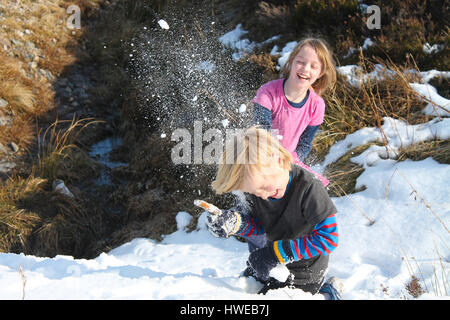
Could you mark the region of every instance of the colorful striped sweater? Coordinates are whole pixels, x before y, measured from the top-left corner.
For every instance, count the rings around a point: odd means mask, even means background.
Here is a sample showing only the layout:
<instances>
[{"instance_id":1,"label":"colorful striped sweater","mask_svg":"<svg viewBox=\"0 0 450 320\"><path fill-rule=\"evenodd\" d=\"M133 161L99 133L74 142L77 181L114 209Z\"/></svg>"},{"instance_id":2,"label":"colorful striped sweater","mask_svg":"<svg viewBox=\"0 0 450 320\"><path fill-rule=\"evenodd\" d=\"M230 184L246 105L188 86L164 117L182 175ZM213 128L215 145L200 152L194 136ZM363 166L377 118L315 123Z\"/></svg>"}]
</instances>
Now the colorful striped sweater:
<instances>
[{"instance_id":1,"label":"colorful striped sweater","mask_svg":"<svg viewBox=\"0 0 450 320\"><path fill-rule=\"evenodd\" d=\"M320 223L316 224L311 234L307 235L291 240L279 240L272 242L273 249L279 261L284 264L303 259L309 259L318 255L322 254L326 255L331 253L338 245L338 232L337 227L336 214L332 214ZM257 218L254 218L247 215L242 218L241 226L236 234L244 238L248 238L262 235L265 233L263 227Z\"/></svg>"},{"instance_id":2,"label":"colorful striped sweater","mask_svg":"<svg viewBox=\"0 0 450 320\"><path fill-rule=\"evenodd\" d=\"M294 165L291 172L290 179L283 198L267 201L252 195L247 196L249 208L242 217L240 226L236 234L249 240L253 237L259 237L266 236L269 243L279 261L285 264L312 258L321 255L329 255L338 245L338 230L336 216L337 210L320 182L310 173L301 167Z\"/></svg>"}]
</instances>

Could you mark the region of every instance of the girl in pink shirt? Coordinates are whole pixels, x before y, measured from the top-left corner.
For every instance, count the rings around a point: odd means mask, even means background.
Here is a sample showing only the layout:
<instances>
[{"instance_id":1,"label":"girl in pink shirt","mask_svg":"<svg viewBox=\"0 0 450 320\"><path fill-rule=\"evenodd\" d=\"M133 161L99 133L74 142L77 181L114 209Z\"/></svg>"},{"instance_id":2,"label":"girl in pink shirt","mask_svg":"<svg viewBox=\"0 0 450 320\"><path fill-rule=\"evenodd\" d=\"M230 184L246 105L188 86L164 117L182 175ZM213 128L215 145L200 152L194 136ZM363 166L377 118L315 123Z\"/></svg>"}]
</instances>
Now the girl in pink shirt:
<instances>
[{"instance_id":1,"label":"girl in pink shirt","mask_svg":"<svg viewBox=\"0 0 450 320\"><path fill-rule=\"evenodd\" d=\"M268 129L272 129L280 137L282 145L293 155L295 163L315 174L322 182L325 187L330 182L318 173L314 172L303 162L312 148L312 141L324 118L325 106L324 100L319 96L336 83L336 73L334 61L326 43L322 39L308 38L299 42L290 55L288 60L281 70L283 78L271 81L261 86L252 102L254 103L254 122Z\"/></svg>"}]
</instances>

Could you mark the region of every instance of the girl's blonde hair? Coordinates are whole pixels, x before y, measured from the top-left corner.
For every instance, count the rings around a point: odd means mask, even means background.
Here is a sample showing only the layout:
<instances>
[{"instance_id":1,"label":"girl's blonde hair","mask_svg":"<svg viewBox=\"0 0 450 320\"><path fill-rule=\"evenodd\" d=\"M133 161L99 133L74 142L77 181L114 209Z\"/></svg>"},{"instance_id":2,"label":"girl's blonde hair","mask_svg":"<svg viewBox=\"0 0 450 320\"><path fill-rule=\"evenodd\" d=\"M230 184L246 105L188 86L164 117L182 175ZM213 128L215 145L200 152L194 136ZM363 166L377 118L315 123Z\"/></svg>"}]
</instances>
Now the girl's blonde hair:
<instances>
[{"instance_id":1,"label":"girl's blonde hair","mask_svg":"<svg viewBox=\"0 0 450 320\"><path fill-rule=\"evenodd\" d=\"M290 152L286 150L272 133L257 126L253 126L240 134L233 135L225 144L225 149L220 161L215 180L212 183L212 187L218 195L236 190L240 190L246 174L262 167L267 167L277 161L280 167L290 170L293 163L293 158Z\"/></svg>"},{"instance_id":2,"label":"girl's blonde hair","mask_svg":"<svg viewBox=\"0 0 450 320\"><path fill-rule=\"evenodd\" d=\"M321 75L315 82L312 87L319 95L323 94L328 89L333 87L336 82L336 75L335 62L332 56L331 50L325 40L318 38L306 38L299 42L290 54L288 60L282 68L280 73L286 78L288 78L292 67L293 61L302 48L307 45L311 46L317 53L318 57L322 64L322 70Z\"/></svg>"}]
</instances>

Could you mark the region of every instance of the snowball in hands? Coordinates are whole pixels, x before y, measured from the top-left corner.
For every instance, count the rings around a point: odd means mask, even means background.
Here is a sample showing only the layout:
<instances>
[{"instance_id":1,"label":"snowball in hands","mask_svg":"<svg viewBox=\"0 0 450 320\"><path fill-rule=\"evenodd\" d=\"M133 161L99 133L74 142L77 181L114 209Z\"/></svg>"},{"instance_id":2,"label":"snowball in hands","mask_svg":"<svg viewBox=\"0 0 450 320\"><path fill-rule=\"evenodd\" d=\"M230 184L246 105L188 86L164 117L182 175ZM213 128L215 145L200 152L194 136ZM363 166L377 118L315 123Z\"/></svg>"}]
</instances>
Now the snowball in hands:
<instances>
[{"instance_id":1,"label":"snowball in hands","mask_svg":"<svg viewBox=\"0 0 450 320\"><path fill-rule=\"evenodd\" d=\"M281 264L278 264L277 266L270 270L269 277L271 277L283 283L286 282L290 274L289 270L288 269L285 265Z\"/></svg>"}]
</instances>

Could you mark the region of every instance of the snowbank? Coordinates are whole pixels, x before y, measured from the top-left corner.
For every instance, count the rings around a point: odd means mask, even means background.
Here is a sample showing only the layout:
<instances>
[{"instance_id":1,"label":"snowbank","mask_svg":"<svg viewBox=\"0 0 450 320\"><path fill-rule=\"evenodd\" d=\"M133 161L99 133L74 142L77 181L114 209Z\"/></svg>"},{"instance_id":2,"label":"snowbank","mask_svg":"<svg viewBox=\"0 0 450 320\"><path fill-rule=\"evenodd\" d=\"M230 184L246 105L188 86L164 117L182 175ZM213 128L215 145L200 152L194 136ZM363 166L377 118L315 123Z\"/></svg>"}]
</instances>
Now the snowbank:
<instances>
[{"instance_id":1,"label":"snowbank","mask_svg":"<svg viewBox=\"0 0 450 320\"><path fill-rule=\"evenodd\" d=\"M448 277L450 262L449 238L450 212L450 166L438 163L430 158L420 161L395 162L399 148L415 143L436 138L450 139L449 118L437 118L425 124L411 126L401 121L386 117L382 128L385 135L377 128L365 128L349 135L331 148L323 163L313 169L320 170L355 147L374 141L387 140L387 147L372 146L352 160L366 169L357 180L357 188L364 186L366 190L333 200L338 210L339 247L331 254L328 274L339 277L345 284L343 299L412 299L405 287L412 275L418 277L425 292L420 299L450 299ZM193 212L180 212L176 218L178 230L168 235L160 242L144 238L135 239L91 260L78 259L68 256L50 258L0 252L0 299L22 299L21 268L26 278L25 299L256 299L323 299L321 295L311 295L300 290L286 289L271 290L265 295L256 294L263 285L253 279L240 277L240 273L245 269L248 255L247 245L233 238L223 239L215 238L205 229L205 212L199 217L197 229L188 233L186 227L191 221ZM222 43L236 51L237 58L257 45L242 38L247 32L239 25L221 38ZM433 90L412 84L413 88L419 91L430 100L448 107L448 100L441 100ZM281 55L279 62L283 63L295 43L290 43L281 52L275 47L272 53ZM352 80L357 71L355 65L338 68ZM214 65L206 63L199 66L200 70L212 72ZM245 112L247 106L241 105L240 112ZM161 29L169 26L160 21ZM377 77L377 70L370 76Z\"/></svg>"},{"instance_id":2,"label":"snowbank","mask_svg":"<svg viewBox=\"0 0 450 320\"><path fill-rule=\"evenodd\" d=\"M450 166L438 163L430 158L417 162L408 160L399 163L383 155L381 150L369 150L352 160L363 165L366 169L357 181L357 187L366 186L365 191L332 200L338 209L339 246L330 256L329 275L337 276L343 281L345 288L344 299L412 299L405 287L412 275L417 275L425 292L420 298L424 299L449 298L446 278L450 265L449 241L450 209L449 190ZM199 218L197 230L188 233L185 227L191 222L192 216L187 212L180 212L176 217L178 231L168 235L159 243L150 239L136 239L91 260L77 259L67 256L49 258L7 253L0 253L0 299L20 299L22 295L22 281L18 270L21 266L26 277L25 299L200 299L323 299L320 295L314 296L300 290L284 289L272 290L266 295L256 294L262 285L253 279L238 276L245 268L248 255L247 246L233 238L221 239L211 236L206 229L204 212ZM400 140L404 144L426 139L436 134L448 140L449 130L448 119L438 120L419 126L408 126L397 120L386 118L383 127L389 138L389 147L395 149ZM375 128L365 128L354 133L332 147L323 165L335 160L348 149L380 138L380 132ZM368 218L376 222L371 225Z\"/></svg>"}]
</instances>

